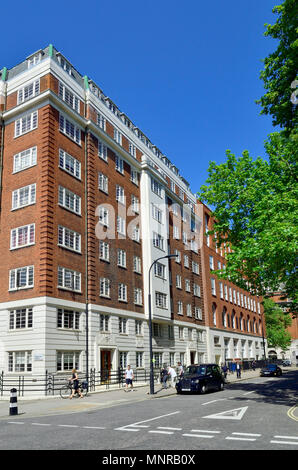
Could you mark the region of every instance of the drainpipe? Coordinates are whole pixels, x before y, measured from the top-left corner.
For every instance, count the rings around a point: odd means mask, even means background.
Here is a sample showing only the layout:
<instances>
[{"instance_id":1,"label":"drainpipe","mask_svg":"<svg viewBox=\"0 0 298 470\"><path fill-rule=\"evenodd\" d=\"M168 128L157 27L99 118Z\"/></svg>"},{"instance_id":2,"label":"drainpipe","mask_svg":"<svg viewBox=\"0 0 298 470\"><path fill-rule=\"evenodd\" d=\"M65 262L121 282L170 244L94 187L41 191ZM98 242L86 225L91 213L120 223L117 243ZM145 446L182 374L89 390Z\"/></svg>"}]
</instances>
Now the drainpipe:
<instances>
[{"instance_id":1,"label":"drainpipe","mask_svg":"<svg viewBox=\"0 0 298 470\"><path fill-rule=\"evenodd\" d=\"M2 117L1 117L0 121L1 129L1 137L0 158L0 210L1 212L2 196L2 185L3 165L4 141L4 121ZM7 75L7 69L5 66L3 69L0 85L0 91L1 93L1 88L3 89L4 105L2 113L6 108L6 96L5 83Z\"/></svg>"},{"instance_id":2,"label":"drainpipe","mask_svg":"<svg viewBox=\"0 0 298 470\"><path fill-rule=\"evenodd\" d=\"M85 147L84 151L85 155L85 191L84 189L85 197L85 295L86 301L85 305L86 331L86 372L87 388L87 392L89 389L89 300L88 277L89 258L88 255L88 215L87 192L87 161L88 157L87 150L87 146L88 130L85 126ZM88 79L85 75L84 79L85 91L89 89ZM84 113L84 117L86 117L87 105L86 92L85 94Z\"/></svg>"}]
</instances>

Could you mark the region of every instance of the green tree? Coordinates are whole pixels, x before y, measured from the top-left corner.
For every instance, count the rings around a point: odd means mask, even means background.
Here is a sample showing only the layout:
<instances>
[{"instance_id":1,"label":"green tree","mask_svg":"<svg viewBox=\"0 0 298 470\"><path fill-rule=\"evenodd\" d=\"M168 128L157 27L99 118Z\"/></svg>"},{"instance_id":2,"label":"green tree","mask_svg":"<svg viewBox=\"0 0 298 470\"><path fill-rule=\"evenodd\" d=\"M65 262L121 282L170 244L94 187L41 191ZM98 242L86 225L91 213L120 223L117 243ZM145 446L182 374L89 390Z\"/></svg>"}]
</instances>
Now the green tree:
<instances>
[{"instance_id":1,"label":"green tree","mask_svg":"<svg viewBox=\"0 0 298 470\"><path fill-rule=\"evenodd\" d=\"M270 299L265 299L263 303L264 307L264 311L266 328L266 333L268 345L275 348L279 347L284 350L285 350L290 346L291 342L291 337L287 329L291 324L292 321L290 316L284 313L282 309L273 301Z\"/></svg>"},{"instance_id":2,"label":"green tree","mask_svg":"<svg viewBox=\"0 0 298 470\"><path fill-rule=\"evenodd\" d=\"M264 60L264 69L260 72L260 77L263 81L266 92L257 102L262 106L261 114L270 114L273 119L273 125L278 125L282 128L285 135L297 138L297 109L295 96L297 92L296 87L298 86L297 75L298 51L298 4L297 0L285 0L282 4L274 7L273 12L277 14L278 18L274 25L265 24L266 28L265 36L269 36L280 41L275 51L268 55Z\"/></svg>"}]
</instances>

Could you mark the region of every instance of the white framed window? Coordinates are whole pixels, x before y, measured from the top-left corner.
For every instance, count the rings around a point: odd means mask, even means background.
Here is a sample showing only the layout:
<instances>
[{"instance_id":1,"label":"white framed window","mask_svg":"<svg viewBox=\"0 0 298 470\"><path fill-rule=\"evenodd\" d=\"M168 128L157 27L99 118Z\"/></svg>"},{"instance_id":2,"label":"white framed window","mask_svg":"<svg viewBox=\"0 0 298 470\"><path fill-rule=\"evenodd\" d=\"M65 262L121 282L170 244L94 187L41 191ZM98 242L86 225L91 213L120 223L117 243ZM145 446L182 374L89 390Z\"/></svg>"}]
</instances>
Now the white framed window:
<instances>
[{"instance_id":1,"label":"white framed window","mask_svg":"<svg viewBox=\"0 0 298 470\"><path fill-rule=\"evenodd\" d=\"M79 233L67 228L63 226L58 226L58 246L64 247L65 248L76 252L81 253L81 236Z\"/></svg>"},{"instance_id":2,"label":"white framed window","mask_svg":"<svg viewBox=\"0 0 298 470\"><path fill-rule=\"evenodd\" d=\"M193 290L194 296L199 297L201 296L200 287L198 284L194 283L193 286Z\"/></svg>"},{"instance_id":3,"label":"white framed window","mask_svg":"<svg viewBox=\"0 0 298 470\"><path fill-rule=\"evenodd\" d=\"M78 97L72 92L63 84L59 82L58 90L58 94L61 99L69 106L77 112L79 113L80 111L80 101Z\"/></svg>"},{"instance_id":4,"label":"white framed window","mask_svg":"<svg viewBox=\"0 0 298 470\"><path fill-rule=\"evenodd\" d=\"M139 305L143 305L143 298L142 289L140 288L134 288L134 304Z\"/></svg>"},{"instance_id":5,"label":"white framed window","mask_svg":"<svg viewBox=\"0 0 298 470\"><path fill-rule=\"evenodd\" d=\"M109 262L110 261L109 254L110 250L109 249L109 245L107 242L101 241L100 240L99 247L99 257L101 260Z\"/></svg>"},{"instance_id":6,"label":"white framed window","mask_svg":"<svg viewBox=\"0 0 298 470\"><path fill-rule=\"evenodd\" d=\"M186 279L185 282L185 288L186 292L191 292L191 283L189 279Z\"/></svg>"},{"instance_id":7,"label":"white framed window","mask_svg":"<svg viewBox=\"0 0 298 470\"><path fill-rule=\"evenodd\" d=\"M132 240L136 242L140 242L140 227L137 225L133 227L132 236Z\"/></svg>"},{"instance_id":8,"label":"white framed window","mask_svg":"<svg viewBox=\"0 0 298 470\"><path fill-rule=\"evenodd\" d=\"M139 203L139 198L137 196L133 195L131 195L131 206L134 213L139 213L139 208L140 210Z\"/></svg>"},{"instance_id":9,"label":"white framed window","mask_svg":"<svg viewBox=\"0 0 298 470\"><path fill-rule=\"evenodd\" d=\"M127 285L123 284L124 283L119 283L118 286L118 300L120 301L127 302Z\"/></svg>"},{"instance_id":10,"label":"white framed window","mask_svg":"<svg viewBox=\"0 0 298 470\"><path fill-rule=\"evenodd\" d=\"M125 219L120 216L117 216L117 232L120 234L125 236L126 234L126 224Z\"/></svg>"},{"instance_id":11,"label":"white framed window","mask_svg":"<svg viewBox=\"0 0 298 470\"><path fill-rule=\"evenodd\" d=\"M159 234L155 232L153 232L153 243L154 247L155 247L159 249L164 251L164 238Z\"/></svg>"},{"instance_id":12,"label":"white framed window","mask_svg":"<svg viewBox=\"0 0 298 470\"><path fill-rule=\"evenodd\" d=\"M125 204L125 195L124 188L118 185L116 185L116 201L121 203L124 204Z\"/></svg>"},{"instance_id":13,"label":"white framed window","mask_svg":"<svg viewBox=\"0 0 298 470\"><path fill-rule=\"evenodd\" d=\"M186 307L186 313L188 317L192 317L192 308L191 304L187 304Z\"/></svg>"},{"instance_id":14,"label":"white framed window","mask_svg":"<svg viewBox=\"0 0 298 470\"><path fill-rule=\"evenodd\" d=\"M105 226L109 226L109 211L106 207L102 206L100 206L99 209L99 223Z\"/></svg>"},{"instance_id":15,"label":"white framed window","mask_svg":"<svg viewBox=\"0 0 298 470\"><path fill-rule=\"evenodd\" d=\"M220 294L220 298L223 299L224 299L224 295L223 284L222 282L219 282Z\"/></svg>"},{"instance_id":16,"label":"white framed window","mask_svg":"<svg viewBox=\"0 0 298 470\"><path fill-rule=\"evenodd\" d=\"M80 180L81 178L81 162L74 157L69 154L62 149L59 149L59 167L76 178Z\"/></svg>"},{"instance_id":17,"label":"white framed window","mask_svg":"<svg viewBox=\"0 0 298 470\"><path fill-rule=\"evenodd\" d=\"M143 324L142 320L135 320L135 334L139 336L143 336Z\"/></svg>"},{"instance_id":18,"label":"white framed window","mask_svg":"<svg viewBox=\"0 0 298 470\"><path fill-rule=\"evenodd\" d=\"M181 275L176 275L176 288L182 289L182 279Z\"/></svg>"},{"instance_id":19,"label":"white framed window","mask_svg":"<svg viewBox=\"0 0 298 470\"><path fill-rule=\"evenodd\" d=\"M110 317L109 315L101 314L100 313L99 330L102 332L109 332L109 321Z\"/></svg>"},{"instance_id":20,"label":"white framed window","mask_svg":"<svg viewBox=\"0 0 298 470\"><path fill-rule=\"evenodd\" d=\"M211 278L211 289L212 295L216 295L216 286L215 279L213 278Z\"/></svg>"},{"instance_id":21,"label":"white framed window","mask_svg":"<svg viewBox=\"0 0 298 470\"><path fill-rule=\"evenodd\" d=\"M98 144L98 156L102 159L107 162L108 158L107 146L101 142L99 139Z\"/></svg>"},{"instance_id":22,"label":"white framed window","mask_svg":"<svg viewBox=\"0 0 298 470\"><path fill-rule=\"evenodd\" d=\"M227 285L224 285L225 299L227 302L229 298L228 295L228 289Z\"/></svg>"},{"instance_id":23,"label":"white framed window","mask_svg":"<svg viewBox=\"0 0 298 470\"><path fill-rule=\"evenodd\" d=\"M59 193L58 202L60 206L71 211L78 215L81 215L81 197L69 190L61 186L59 186Z\"/></svg>"},{"instance_id":24,"label":"white framed window","mask_svg":"<svg viewBox=\"0 0 298 470\"><path fill-rule=\"evenodd\" d=\"M117 171L122 174L124 174L124 160L120 157L117 155L115 157L115 167L116 171Z\"/></svg>"},{"instance_id":25,"label":"white framed window","mask_svg":"<svg viewBox=\"0 0 298 470\"><path fill-rule=\"evenodd\" d=\"M192 261L192 272L195 274L199 275L199 263Z\"/></svg>"},{"instance_id":26,"label":"white framed window","mask_svg":"<svg viewBox=\"0 0 298 470\"><path fill-rule=\"evenodd\" d=\"M214 270L214 261L213 256L210 255L209 258L209 264L210 270Z\"/></svg>"},{"instance_id":27,"label":"white framed window","mask_svg":"<svg viewBox=\"0 0 298 470\"><path fill-rule=\"evenodd\" d=\"M33 204L35 204L36 200L36 184L32 184L18 189L12 192L12 210L18 209Z\"/></svg>"},{"instance_id":28,"label":"white framed window","mask_svg":"<svg viewBox=\"0 0 298 470\"><path fill-rule=\"evenodd\" d=\"M97 114L97 125L102 129L105 131L106 129L106 120L104 116L102 114L98 113Z\"/></svg>"},{"instance_id":29,"label":"white framed window","mask_svg":"<svg viewBox=\"0 0 298 470\"><path fill-rule=\"evenodd\" d=\"M143 368L144 366L144 354L145 353L137 351L139 352L136 352L136 367L139 368Z\"/></svg>"},{"instance_id":30,"label":"white framed window","mask_svg":"<svg viewBox=\"0 0 298 470\"><path fill-rule=\"evenodd\" d=\"M59 265L58 270L58 288L69 290L76 292L81 292L81 273L67 268L61 267Z\"/></svg>"},{"instance_id":31,"label":"white framed window","mask_svg":"<svg viewBox=\"0 0 298 470\"><path fill-rule=\"evenodd\" d=\"M100 278L100 295L101 297L105 297L110 298L110 280L106 278Z\"/></svg>"},{"instance_id":32,"label":"white framed window","mask_svg":"<svg viewBox=\"0 0 298 470\"><path fill-rule=\"evenodd\" d=\"M166 294L159 292L155 292L155 303L156 307L161 308L167 309L167 294Z\"/></svg>"},{"instance_id":33,"label":"white framed window","mask_svg":"<svg viewBox=\"0 0 298 470\"><path fill-rule=\"evenodd\" d=\"M33 328L33 309L31 308L21 308L23 309L19 309L11 310L9 313L9 330Z\"/></svg>"},{"instance_id":34,"label":"white framed window","mask_svg":"<svg viewBox=\"0 0 298 470\"><path fill-rule=\"evenodd\" d=\"M187 245L188 241L188 236L187 232L183 231L182 234L182 240L183 244Z\"/></svg>"},{"instance_id":35,"label":"white framed window","mask_svg":"<svg viewBox=\"0 0 298 470\"><path fill-rule=\"evenodd\" d=\"M232 294L232 289L233 288L229 287L229 300L232 304L233 301Z\"/></svg>"},{"instance_id":36,"label":"white framed window","mask_svg":"<svg viewBox=\"0 0 298 470\"><path fill-rule=\"evenodd\" d=\"M171 189L171 191L175 193L176 193L176 186L173 180L172 179L170 183Z\"/></svg>"},{"instance_id":37,"label":"white framed window","mask_svg":"<svg viewBox=\"0 0 298 470\"><path fill-rule=\"evenodd\" d=\"M35 111L15 121L15 137L18 137L35 129L38 127L38 111Z\"/></svg>"},{"instance_id":38,"label":"white framed window","mask_svg":"<svg viewBox=\"0 0 298 470\"><path fill-rule=\"evenodd\" d=\"M129 151L130 155L132 155L135 159L136 157L136 148L130 141L129 143Z\"/></svg>"},{"instance_id":39,"label":"white framed window","mask_svg":"<svg viewBox=\"0 0 298 470\"><path fill-rule=\"evenodd\" d=\"M236 291L237 290L233 289L233 301L235 305L237 303L236 298Z\"/></svg>"},{"instance_id":40,"label":"white framed window","mask_svg":"<svg viewBox=\"0 0 298 470\"><path fill-rule=\"evenodd\" d=\"M137 186L139 186L139 173L138 171L131 168L131 178L130 178L132 183L133 183Z\"/></svg>"},{"instance_id":41,"label":"white framed window","mask_svg":"<svg viewBox=\"0 0 298 470\"><path fill-rule=\"evenodd\" d=\"M79 370L80 366L80 351L57 351L57 371L70 371L73 369Z\"/></svg>"},{"instance_id":42,"label":"white framed window","mask_svg":"<svg viewBox=\"0 0 298 470\"><path fill-rule=\"evenodd\" d=\"M39 51L39 53L35 54L28 59L27 61L28 65L28 69L41 62L42 55Z\"/></svg>"},{"instance_id":43,"label":"white framed window","mask_svg":"<svg viewBox=\"0 0 298 470\"><path fill-rule=\"evenodd\" d=\"M114 128L114 140L120 145L122 145L122 135L120 131L118 129Z\"/></svg>"},{"instance_id":44,"label":"white framed window","mask_svg":"<svg viewBox=\"0 0 298 470\"><path fill-rule=\"evenodd\" d=\"M182 301L178 301L177 304L178 311L176 312L180 315L183 315L183 305Z\"/></svg>"},{"instance_id":45,"label":"white framed window","mask_svg":"<svg viewBox=\"0 0 298 470\"><path fill-rule=\"evenodd\" d=\"M127 334L127 318L121 317L119 317L119 323L118 321L119 327L119 333L122 334Z\"/></svg>"},{"instance_id":46,"label":"white framed window","mask_svg":"<svg viewBox=\"0 0 298 470\"><path fill-rule=\"evenodd\" d=\"M152 323L152 333L154 337L163 337L163 329L161 324L157 323L153 322L155 323Z\"/></svg>"},{"instance_id":47,"label":"white framed window","mask_svg":"<svg viewBox=\"0 0 298 470\"><path fill-rule=\"evenodd\" d=\"M80 312L66 309L58 309L57 312L57 328L62 328L66 329L79 330L80 328Z\"/></svg>"},{"instance_id":48,"label":"white framed window","mask_svg":"<svg viewBox=\"0 0 298 470\"><path fill-rule=\"evenodd\" d=\"M153 178L151 176L151 190L160 197L162 197L162 185L157 181Z\"/></svg>"},{"instance_id":49,"label":"white framed window","mask_svg":"<svg viewBox=\"0 0 298 470\"><path fill-rule=\"evenodd\" d=\"M102 173L100 171L98 174L98 186L99 190L100 190L108 194L108 177Z\"/></svg>"},{"instance_id":50,"label":"white framed window","mask_svg":"<svg viewBox=\"0 0 298 470\"><path fill-rule=\"evenodd\" d=\"M174 252L175 256L176 254L175 262L179 264L181 263L181 252L176 249Z\"/></svg>"},{"instance_id":51,"label":"white framed window","mask_svg":"<svg viewBox=\"0 0 298 470\"><path fill-rule=\"evenodd\" d=\"M62 56L58 56L58 60L60 64L60 65L64 71L66 71L70 76L71 74L71 66Z\"/></svg>"},{"instance_id":52,"label":"white framed window","mask_svg":"<svg viewBox=\"0 0 298 470\"><path fill-rule=\"evenodd\" d=\"M31 148L23 151L15 155L14 154L13 160L14 158L13 165L13 173L15 173L19 172L36 165L37 161L37 147L33 147Z\"/></svg>"},{"instance_id":53,"label":"white framed window","mask_svg":"<svg viewBox=\"0 0 298 470\"><path fill-rule=\"evenodd\" d=\"M257 313L260 314L261 313L260 304L258 301L257 306Z\"/></svg>"},{"instance_id":54,"label":"white framed window","mask_svg":"<svg viewBox=\"0 0 298 470\"><path fill-rule=\"evenodd\" d=\"M32 370L32 351L15 351L13 352L9 352L8 355L8 372L31 372Z\"/></svg>"},{"instance_id":55,"label":"white framed window","mask_svg":"<svg viewBox=\"0 0 298 470\"><path fill-rule=\"evenodd\" d=\"M118 249L118 250L117 254L118 266L125 268L126 268L126 251L122 249Z\"/></svg>"},{"instance_id":56,"label":"white framed window","mask_svg":"<svg viewBox=\"0 0 298 470\"><path fill-rule=\"evenodd\" d=\"M175 225L173 225L173 238L176 239L180 239L180 237L179 228Z\"/></svg>"},{"instance_id":57,"label":"white framed window","mask_svg":"<svg viewBox=\"0 0 298 470\"><path fill-rule=\"evenodd\" d=\"M34 287L34 266L26 266L21 268L11 269L9 272L9 289L10 291L14 290L32 288Z\"/></svg>"},{"instance_id":58,"label":"white framed window","mask_svg":"<svg viewBox=\"0 0 298 470\"><path fill-rule=\"evenodd\" d=\"M40 91L40 81L39 79L35 81L34 81L23 87L18 90L18 95L17 103L20 104L38 95Z\"/></svg>"},{"instance_id":59,"label":"white framed window","mask_svg":"<svg viewBox=\"0 0 298 470\"><path fill-rule=\"evenodd\" d=\"M72 140L76 142L77 144L81 145L81 131L79 127L73 123L67 118L62 114L60 112L59 121L59 130Z\"/></svg>"},{"instance_id":60,"label":"white framed window","mask_svg":"<svg viewBox=\"0 0 298 470\"><path fill-rule=\"evenodd\" d=\"M166 269L165 265L159 262L156 262L154 266L154 272L156 277L158 277L162 279L166 279Z\"/></svg>"},{"instance_id":61,"label":"white framed window","mask_svg":"<svg viewBox=\"0 0 298 470\"><path fill-rule=\"evenodd\" d=\"M202 309L198 307L195 306L194 309L194 314L196 319L201 320L203 319L202 314Z\"/></svg>"},{"instance_id":62,"label":"white framed window","mask_svg":"<svg viewBox=\"0 0 298 470\"><path fill-rule=\"evenodd\" d=\"M11 230L10 244L10 248L11 250L28 246L35 244L35 224L30 224L28 225L16 228Z\"/></svg>"},{"instance_id":63,"label":"white framed window","mask_svg":"<svg viewBox=\"0 0 298 470\"><path fill-rule=\"evenodd\" d=\"M119 354L119 367L124 370L127 368L128 360L128 354L129 353L120 351Z\"/></svg>"},{"instance_id":64,"label":"white framed window","mask_svg":"<svg viewBox=\"0 0 298 470\"><path fill-rule=\"evenodd\" d=\"M141 266L141 258L137 256L134 256L133 259L133 268L134 272L140 274L142 273Z\"/></svg>"},{"instance_id":65,"label":"white framed window","mask_svg":"<svg viewBox=\"0 0 298 470\"><path fill-rule=\"evenodd\" d=\"M240 300L240 294L238 290L237 293L237 303L239 307L241 305Z\"/></svg>"},{"instance_id":66,"label":"white framed window","mask_svg":"<svg viewBox=\"0 0 298 470\"><path fill-rule=\"evenodd\" d=\"M247 298L245 294L244 297L244 306L247 310Z\"/></svg>"},{"instance_id":67,"label":"white framed window","mask_svg":"<svg viewBox=\"0 0 298 470\"><path fill-rule=\"evenodd\" d=\"M152 204L152 215L153 219L157 220L160 223L162 223L163 217L163 211L158 208L155 204Z\"/></svg>"},{"instance_id":68,"label":"white framed window","mask_svg":"<svg viewBox=\"0 0 298 470\"><path fill-rule=\"evenodd\" d=\"M189 257L186 255L184 255L184 267L189 268Z\"/></svg>"}]
</instances>

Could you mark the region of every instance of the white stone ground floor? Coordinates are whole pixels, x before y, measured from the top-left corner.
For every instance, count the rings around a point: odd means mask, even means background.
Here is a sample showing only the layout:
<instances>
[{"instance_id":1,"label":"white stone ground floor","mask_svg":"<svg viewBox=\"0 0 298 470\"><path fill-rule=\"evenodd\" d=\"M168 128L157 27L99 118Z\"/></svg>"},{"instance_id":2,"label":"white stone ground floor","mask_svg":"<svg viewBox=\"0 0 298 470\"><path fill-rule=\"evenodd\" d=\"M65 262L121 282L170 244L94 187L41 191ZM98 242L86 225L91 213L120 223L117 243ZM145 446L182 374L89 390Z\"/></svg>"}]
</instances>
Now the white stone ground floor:
<instances>
[{"instance_id":1,"label":"white stone ground floor","mask_svg":"<svg viewBox=\"0 0 298 470\"><path fill-rule=\"evenodd\" d=\"M47 372L51 374L64 374L75 368L82 372L86 371L86 305L67 301L46 297L0 304L0 373L15 375L42 376ZM154 366L158 368L165 363L176 366L179 360L185 365L201 362L216 362L220 364L226 360L241 359L246 360L261 359L263 355L262 338L254 336L213 329L181 321L171 321L157 322L153 320L153 346ZM111 309L97 305L88 305L88 355L89 369L118 371L118 367L125 368L129 363L135 371L149 368L149 336L148 319L143 315L124 310Z\"/></svg>"}]
</instances>

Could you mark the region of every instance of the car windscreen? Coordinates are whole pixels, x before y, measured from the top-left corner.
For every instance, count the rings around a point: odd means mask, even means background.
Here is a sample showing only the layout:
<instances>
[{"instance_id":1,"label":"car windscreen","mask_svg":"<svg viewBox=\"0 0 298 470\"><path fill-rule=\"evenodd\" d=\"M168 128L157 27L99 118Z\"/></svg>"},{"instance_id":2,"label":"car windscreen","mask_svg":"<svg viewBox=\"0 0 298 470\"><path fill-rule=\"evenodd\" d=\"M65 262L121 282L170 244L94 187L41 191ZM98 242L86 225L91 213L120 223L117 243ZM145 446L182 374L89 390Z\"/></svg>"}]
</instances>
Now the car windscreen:
<instances>
[{"instance_id":1,"label":"car windscreen","mask_svg":"<svg viewBox=\"0 0 298 470\"><path fill-rule=\"evenodd\" d=\"M187 366L185 373L184 372L184 377L190 376L193 375L205 375L206 373L206 367L204 366L189 366L188 368Z\"/></svg>"},{"instance_id":2,"label":"car windscreen","mask_svg":"<svg viewBox=\"0 0 298 470\"><path fill-rule=\"evenodd\" d=\"M268 364L267 369L273 370L276 369L276 365L272 364L270 365L269 366Z\"/></svg>"}]
</instances>

